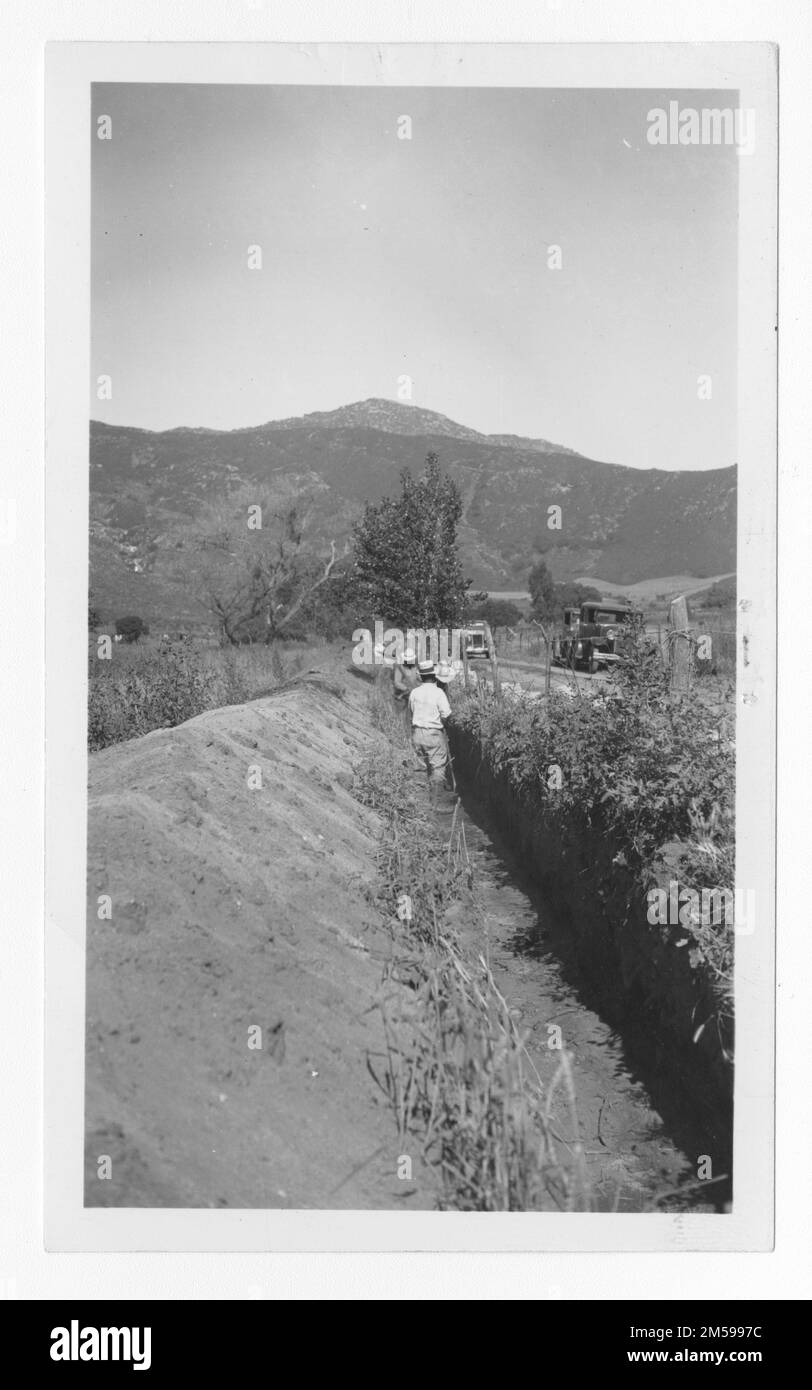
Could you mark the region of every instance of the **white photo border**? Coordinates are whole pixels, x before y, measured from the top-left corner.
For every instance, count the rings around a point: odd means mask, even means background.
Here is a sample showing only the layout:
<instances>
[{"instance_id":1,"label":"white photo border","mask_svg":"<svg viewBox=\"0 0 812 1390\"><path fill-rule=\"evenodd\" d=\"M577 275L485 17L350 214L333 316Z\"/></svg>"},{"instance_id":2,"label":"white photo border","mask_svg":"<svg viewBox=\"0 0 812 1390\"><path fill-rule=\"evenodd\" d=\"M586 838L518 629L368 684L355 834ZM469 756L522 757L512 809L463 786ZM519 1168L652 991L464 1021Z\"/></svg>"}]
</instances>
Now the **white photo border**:
<instances>
[{"instance_id":1,"label":"white photo border","mask_svg":"<svg viewBox=\"0 0 812 1390\"><path fill-rule=\"evenodd\" d=\"M774 1166L776 506L777 48L769 43L633 44L479 44L57 43L46 49L46 640L45 1239L50 1251L766 1251L773 1243ZM84 1111L86 788L86 610L88 582L88 453L90 358L90 84L97 82L414 86L698 89L731 90L731 104L755 108L757 137L754 153L740 157L738 341L737 883L756 892L757 916L754 933L737 937L734 1209L731 1214L434 1213L424 1212L84 1208L83 1201Z\"/></svg>"}]
</instances>

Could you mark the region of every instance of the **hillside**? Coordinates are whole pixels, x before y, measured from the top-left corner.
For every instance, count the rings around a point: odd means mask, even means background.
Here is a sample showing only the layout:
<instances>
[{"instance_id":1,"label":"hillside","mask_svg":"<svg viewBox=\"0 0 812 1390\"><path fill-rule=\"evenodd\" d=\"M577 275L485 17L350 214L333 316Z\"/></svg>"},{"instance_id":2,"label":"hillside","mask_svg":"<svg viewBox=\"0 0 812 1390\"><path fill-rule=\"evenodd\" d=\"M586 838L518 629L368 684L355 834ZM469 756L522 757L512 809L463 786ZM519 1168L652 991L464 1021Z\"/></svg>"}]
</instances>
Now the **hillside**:
<instances>
[{"instance_id":1,"label":"hillside","mask_svg":"<svg viewBox=\"0 0 812 1390\"><path fill-rule=\"evenodd\" d=\"M630 584L671 572L703 577L735 569L735 467L697 472L638 470L590 459L542 439L483 435L434 412L375 398L326 412L230 431L182 428L159 432L92 422L90 430L91 588L101 610L130 608L157 622L193 616L194 608L184 571L185 534L198 510L216 495L244 485L271 484L276 495L309 500L313 541L345 546L365 502L396 492L402 468L419 471L430 449L461 487L465 505L460 535L464 563L474 586L495 589L524 588L532 560L542 553L558 579L598 573L613 584ZM547 508L553 503L562 507L562 530L547 530Z\"/></svg>"}]
</instances>

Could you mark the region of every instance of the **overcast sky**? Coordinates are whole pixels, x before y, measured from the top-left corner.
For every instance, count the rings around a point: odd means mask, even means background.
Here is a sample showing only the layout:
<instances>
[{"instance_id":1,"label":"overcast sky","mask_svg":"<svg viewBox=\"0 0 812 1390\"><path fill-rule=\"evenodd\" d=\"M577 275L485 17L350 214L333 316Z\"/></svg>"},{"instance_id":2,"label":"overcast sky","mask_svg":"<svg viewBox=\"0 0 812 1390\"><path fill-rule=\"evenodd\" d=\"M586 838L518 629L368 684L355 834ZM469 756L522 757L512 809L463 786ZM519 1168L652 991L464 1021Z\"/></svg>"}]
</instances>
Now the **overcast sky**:
<instances>
[{"instance_id":1,"label":"overcast sky","mask_svg":"<svg viewBox=\"0 0 812 1390\"><path fill-rule=\"evenodd\" d=\"M235 428L378 396L396 399L401 373L413 378L413 404L437 410L477 430L545 437L593 457L639 467L710 468L735 463L737 154L733 147L648 145L646 112L678 96L681 106L730 106L731 93L129 85L95 86L92 111L112 117L112 140L93 139L93 380L91 416L157 430L182 425ZM96 399L95 377L112 375L113 399ZM548 269L548 247L561 245L563 269ZM248 247L261 246L263 269L248 269ZM697 377L712 378L712 399L698 399ZM412 118L412 140L396 135L401 115Z\"/></svg>"}]
</instances>

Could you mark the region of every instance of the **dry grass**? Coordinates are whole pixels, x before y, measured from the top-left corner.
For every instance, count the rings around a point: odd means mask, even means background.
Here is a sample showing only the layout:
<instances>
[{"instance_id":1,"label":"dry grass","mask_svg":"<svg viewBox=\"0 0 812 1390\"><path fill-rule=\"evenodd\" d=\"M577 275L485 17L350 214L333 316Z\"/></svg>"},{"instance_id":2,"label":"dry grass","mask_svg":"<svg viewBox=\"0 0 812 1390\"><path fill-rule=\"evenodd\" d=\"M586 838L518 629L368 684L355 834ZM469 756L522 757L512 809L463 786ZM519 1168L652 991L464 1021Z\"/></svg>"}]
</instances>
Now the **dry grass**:
<instances>
[{"instance_id":1,"label":"dry grass","mask_svg":"<svg viewBox=\"0 0 812 1390\"><path fill-rule=\"evenodd\" d=\"M476 940L487 940L462 822L457 815L445 836L436 828L404 765L405 730L384 681L372 692L372 722L391 736L391 751L368 761L358 772L357 795L382 816L377 905L392 934L395 949L385 977L381 1005L388 1047L384 1060L370 1059L370 1069L392 1103L402 1143L418 1142L424 1159L439 1171L442 1209L493 1211L590 1209L590 1195L580 1143L570 1057L562 1052L557 1074L546 1093L506 1002L495 983L485 951L467 950L452 920L464 914ZM569 1142L561 1136L554 1106L565 1107ZM403 983L413 991L404 1005Z\"/></svg>"},{"instance_id":2,"label":"dry grass","mask_svg":"<svg viewBox=\"0 0 812 1390\"><path fill-rule=\"evenodd\" d=\"M114 646L110 660L98 658L95 638L91 643L89 659L88 718L88 744L92 751L140 736L158 728L173 727L207 710L256 699L290 679L305 665L305 644L233 647L224 648L212 643L148 640Z\"/></svg>"}]
</instances>

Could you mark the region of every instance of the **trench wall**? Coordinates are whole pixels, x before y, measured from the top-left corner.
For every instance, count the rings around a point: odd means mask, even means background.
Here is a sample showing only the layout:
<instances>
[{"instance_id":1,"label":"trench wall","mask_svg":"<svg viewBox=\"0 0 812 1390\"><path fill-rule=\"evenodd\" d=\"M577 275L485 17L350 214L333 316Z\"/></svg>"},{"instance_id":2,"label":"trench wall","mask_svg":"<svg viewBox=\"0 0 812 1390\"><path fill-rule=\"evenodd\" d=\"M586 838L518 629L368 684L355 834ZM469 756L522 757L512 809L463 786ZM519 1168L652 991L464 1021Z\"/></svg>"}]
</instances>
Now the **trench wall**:
<instances>
[{"instance_id":1,"label":"trench wall","mask_svg":"<svg viewBox=\"0 0 812 1390\"><path fill-rule=\"evenodd\" d=\"M574 966L589 995L585 1001L619 1031L651 1077L678 1094L679 1100L700 1111L724 1147L729 1142L733 1105L732 1024L718 1019L718 1002L709 967L692 965L682 926L653 926L647 921L645 891L631 871L613 862L619 848L604 831L573 823L572 819L532 804L511 785L507 771L494 767L476 735L457 726L450 731L455 764L463 785L467 782L487 802L510 847L549 907L549 939L545 942L566 966ZM667 887L670 873L667 865L652 883Z\"/></svg>"}]
</instances>

